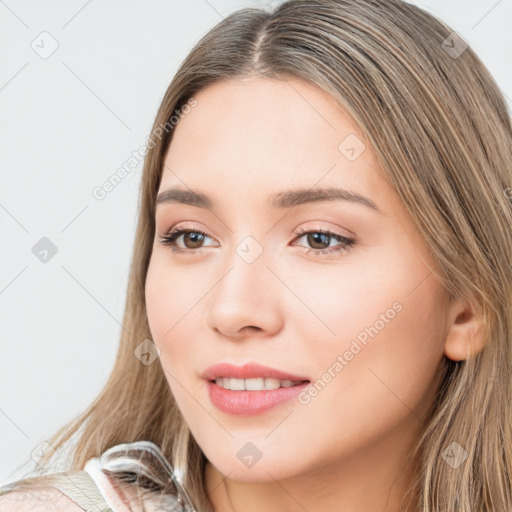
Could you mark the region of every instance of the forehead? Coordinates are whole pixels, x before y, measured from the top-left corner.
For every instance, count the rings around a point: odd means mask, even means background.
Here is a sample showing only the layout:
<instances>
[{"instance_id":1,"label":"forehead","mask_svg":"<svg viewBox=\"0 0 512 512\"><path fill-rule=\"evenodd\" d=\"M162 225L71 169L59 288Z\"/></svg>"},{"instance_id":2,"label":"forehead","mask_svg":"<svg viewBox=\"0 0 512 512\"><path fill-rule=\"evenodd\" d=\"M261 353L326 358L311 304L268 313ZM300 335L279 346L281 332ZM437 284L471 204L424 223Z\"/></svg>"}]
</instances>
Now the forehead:
<instances>
[{"instance_id":1,"label":"forehead","mask_svg":"<svg viewBox=\"0 0 512 512\"><path fill-rule=\"evenodd\" d=\"M263 201L274 192L291 188L340 187L372 198L385 211L385 202L396 202L396 194L386 182L385 174L363 132L332 96L317 87L300 80L275 80L260 78L245 78L217 83L206 88L194 96L198 104L188 113L180 118L165 158L160 190L178 186L185 189L204 190L221 201L236 196L241 203L260 195Z\"/></svg>"},{"instance_id":2,"label":"forehead","mask_svg":"<svg viewBox=\"0 0 512 512\"><path fill-rule=\"evenodd\" d=\"M178 156L178 146L182 139L193 142L200 155L207 153L212 159L220 152L215 149L230 147L229 155L223 150L222 159L243 150L244 155L262 156L263 150L274 151L273 158L279 154L289 158L319 148L338 155L338 144L351 133L363 142L365 136L342 108L329 94L315 86L299 80L275 80L256 78L244 78L217 83L208 87L196 95L197 105L192 111L181 119L175 130L170 152L174 156ZM192 134L195 140L190 140Z\"/></svg>"}]
</instances>

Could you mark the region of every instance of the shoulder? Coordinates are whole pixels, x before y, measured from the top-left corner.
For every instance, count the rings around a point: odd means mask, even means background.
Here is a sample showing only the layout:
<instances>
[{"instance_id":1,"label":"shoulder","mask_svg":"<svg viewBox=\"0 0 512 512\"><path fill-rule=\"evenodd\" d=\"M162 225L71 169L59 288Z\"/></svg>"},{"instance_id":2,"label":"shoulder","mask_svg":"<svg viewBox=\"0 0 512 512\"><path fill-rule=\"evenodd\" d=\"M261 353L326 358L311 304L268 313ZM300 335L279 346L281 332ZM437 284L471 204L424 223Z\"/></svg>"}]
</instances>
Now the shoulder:
<instances>
[{"instance_id":1,"label":"shoulder","mask_svg":"<svg viewBox=\"0 0 512 512\"><path fill-rule=\"evenodd\" d=\"M179 503L174 486L162 488L160 484L168 478L171 484L170 465L158 446L148 441L139 441L131 443L115 445L100 456L89 459L83 469L26 478L0 487L0 512L56 511L69 512L91 511L98 512L144 512L168 510L175 510Z\"/></svg>"},{"instance_id":2,"label":"shoulder","mask_svg":"<svg viewBox=\"0 0 512 512\"><path fill-rule=\"evenodd\" d=\"M38 511L77 512L93 510L100 512L112 512L92 478L84 470L75 470L63 473L54 473L24 478L0 487L0 512L21 511L21 512Z\"/></svg>"},{"instance_id":3,"label":"shoulder","mask_svg":"<svg viewBox=\"0 0 512 512\"><path fill-rule=\"evenodd\" d=\"M54 488L48 488L46 489L35 489L13 490L0 495L0 512L83 512L83 509L58 489Z\"/></svg>"}]
</instances>

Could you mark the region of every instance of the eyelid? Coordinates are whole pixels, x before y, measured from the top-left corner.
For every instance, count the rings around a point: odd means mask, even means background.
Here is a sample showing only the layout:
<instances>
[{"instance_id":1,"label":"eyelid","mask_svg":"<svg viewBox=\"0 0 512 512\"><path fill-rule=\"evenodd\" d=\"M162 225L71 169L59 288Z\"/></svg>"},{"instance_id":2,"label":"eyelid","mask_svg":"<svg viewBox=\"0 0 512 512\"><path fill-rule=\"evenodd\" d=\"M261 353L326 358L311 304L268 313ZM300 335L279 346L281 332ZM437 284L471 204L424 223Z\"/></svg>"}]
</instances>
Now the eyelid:
<instances>
[{"instance_id":1,"label":"eyelid","mask_svg":"<svg viewBox=\"0 0 512 512\"><path fill-rule=\"evenodd\" d=\"M166 229L162 230L165 235L173 231L184 230L194 232L201 232L210 237L211 238L215 238L207 233L208 230L196 224L192 224L193 221L182 221L184 222L179 222Z\"/></svg>"},{"instance_id":2,"label":"eyelid","mask_svg":"<svg viewBox=\"0 0 512 512\"><path fill-rule=\"evenodd\" d=\"M319 221L311 221L304 224L303 223L298 227L293 230L296 235L299 233L318 232L328 232L347 238L356 238L356 235L348 229L339 227L331 222L327 221L317 220ZM317 224L321 222L325 225L319 225ZM327 222L327 227L325 226Z\"/></svg>"}]
</instances>

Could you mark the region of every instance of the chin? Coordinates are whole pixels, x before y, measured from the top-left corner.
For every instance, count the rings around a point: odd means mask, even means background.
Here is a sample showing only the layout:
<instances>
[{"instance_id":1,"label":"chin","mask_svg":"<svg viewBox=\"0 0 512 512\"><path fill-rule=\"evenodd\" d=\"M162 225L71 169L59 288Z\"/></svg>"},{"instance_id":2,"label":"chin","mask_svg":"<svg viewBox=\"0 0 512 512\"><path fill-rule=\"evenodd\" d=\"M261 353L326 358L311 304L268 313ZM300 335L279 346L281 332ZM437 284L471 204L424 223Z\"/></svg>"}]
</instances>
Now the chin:
<instances>
[{"instance_id":1,"label":"chin","mask_svg":"<svg viewBox=\"0 0 512 512\"><path fill-rule=\"evenodd\" d=\"M272 482L276 480L281 480L291 476L284 468L279 468L274 464L264 463L260 460L256 465L251 468L237 466L235 467L227 461L219 466L215 466L218 470L230 480L239 482L254 483L263 483Z\"/></svg>"},{"instance_id":2,"label":"chin","mask_svg":"<svg viewBox=\"0 0 512 512\"><path fill-rule=\"evenodd\" d=\"M242 482L271 482L277 479L285 479L294 475L299 469L297 466L297 461L295 457L290 458L288 454L277 452L270 447L263 449L257 455L256 448L250 443L234 443L234 446L228 445L223 445L220 451L213 453L206 453L208 460L216 469L230 480ZM273 450L265 456L265 450ZM250 453L253 456L252 461Z\"/></svg>"}]
</instances>

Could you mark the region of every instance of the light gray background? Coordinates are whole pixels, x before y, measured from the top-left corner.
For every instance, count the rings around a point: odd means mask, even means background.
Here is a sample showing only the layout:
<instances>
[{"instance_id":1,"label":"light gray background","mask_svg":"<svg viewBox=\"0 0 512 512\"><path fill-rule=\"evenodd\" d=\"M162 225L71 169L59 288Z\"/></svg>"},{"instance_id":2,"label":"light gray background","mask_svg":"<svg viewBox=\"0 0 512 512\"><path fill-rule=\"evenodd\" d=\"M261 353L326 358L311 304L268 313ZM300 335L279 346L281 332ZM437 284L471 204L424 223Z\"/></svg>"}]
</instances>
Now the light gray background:
<instances>
[{"instance_id":1,"label":"light gray background","mask_svg":"<svg viewBox=\"0 0 512 512\"><path fill-rule=\"evenodd\" d=\"M0 484L13 480L30 468L32 451L60 427L81 412L101 390L112 367L119 339L136 218L137 195L142 165L138 165L102 202L94 198L91 191L105 182L147 139L159 102L179 64L200 37L230 12L242 7L272 5L277 2L220 0L158 1L120 1L55 0L51 2L0 0L0 34L3 52L0 67L0 155L1 169L0 212L2 245L0 272ZM486 64L512 106L512 0L427 0L415 3L448 23L468 42ZM58 252L45 264L35 257L31 248L44 236L56 245ZM30 45L43 46L38 35L45 30L59 43L55 53L43 60ZM48 51L51 41L46 39L43 47Z\"/></svg>"}]
</instances>

